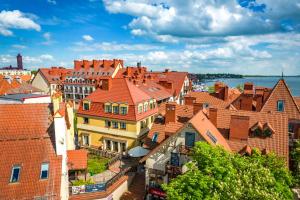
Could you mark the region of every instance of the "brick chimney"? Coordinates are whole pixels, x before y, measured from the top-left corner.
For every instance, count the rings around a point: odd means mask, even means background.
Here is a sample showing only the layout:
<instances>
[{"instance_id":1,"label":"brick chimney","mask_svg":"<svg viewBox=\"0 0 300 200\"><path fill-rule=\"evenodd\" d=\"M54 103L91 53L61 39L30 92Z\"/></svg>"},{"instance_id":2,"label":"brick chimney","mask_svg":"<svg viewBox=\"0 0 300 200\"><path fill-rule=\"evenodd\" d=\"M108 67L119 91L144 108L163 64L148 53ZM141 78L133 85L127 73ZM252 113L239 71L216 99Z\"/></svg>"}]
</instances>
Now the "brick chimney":
<instances>
[{"instance_id":1,"label":"brick chimney","mask_svg":"<svg viewBox=\"0 0 300 200\"><path fill-rule=\"evenodd\" d=\"M78 71L82 68L82 61L74 60L74 68L77 72Z\"/></svg>"},{"instance_id":2,"label":"brick chimney","mask_svg":"<svg viewBox=\"0 0 300 200\"><path fill-rule=\"evenodd\" d=\"M252 91L253 92L254 87L252 82L246 82L244 85L244 91Z\"/></svg>"},{"instance_id":3,"label":"brick chimney","mask_svg":"<svg viewBox=\"0 0 300 200\"><path fill-rule=\"evenodd\" d=\"M127 66L126 71L127 76L131 76L132 72L132 68L130 67L128 67Z\"/></svg>"},{"instance_id":4,"label":"brick chimney","mask_svg":"<svg viewBox=\"0 0 300 200\"><path fill-rule=\"evenodd\" d=\"M256 111L260 111L262 107L263 103L263 96L262 95L258 95L256 98Z\"/></svg>"},{"instance_id":5,"label":"brick chimney","mask_svg":"<svg viewBox=\"0 0 300 200\"><path fill-rule=\"evenodd\" d=\"M106 90L110 90L112 86L112 80L109 76L108 78L104 78L100 80L102 81L101 89Z\"/></svg>"},{"instance_id":6,"label":"brick chimney","mask_svg":"<svg viewBox=\"0 0 300 200\"><path fill-rule=\"evenodd\" d=\"M219 92L219 91L222 87L224 84L221 82L217 82L214 84L214 88L216 93Z\"/></svg>"},{"instance_id":7,"label":"brick chimney","mask_svg":"<svg viewBox=\"0 0 300 200\"><path fill-rule=\"evenodd\" d=\"M83 65L85 70L89 70L90 68L90 61L86 60L83 60Z\"/></svg>"},{"instance_id":8,"label":"brick chimney","mask_svg":"<svg viewBox=\"0 0 300 200\"><path fill-rule=\"evenodd\" d=\"M241 96L240 103L240 109L243 110L252 111L253 98L253 94L247 94L243 93Z\"/></svg>"},{"instance_id":9,"label":"brick chimney","mask_svg":"<svg viewBox=\"0 0 300 200\"><path fill-rule=\"evenodd\" d=\"M23 70L23 67L22 58L21 54L18 54L17 57L17 68L21 70Z\"/></svg>"},{"instance_id":10,"label":"brick chimney","mask_svg":"<svg viewBox=\"0 0 300 200\"><path fill-rule=\"evenodd\" d=\"M216 128L217 126L217 115L218 109L216 108L209 108L209 119L215 126Z\"/></svg>"},{"instance_id":11,"label":"brick chimney","mask_svg":"<svg viewBox=\"0 0 300 200\"><path fill-rule=\"evenodd\" d=\"M193 114L196 115L199 111L203 109L203 104L201 103L195 103L191 104L193 105Z\"/></svg>"},{"instance_id":12,"label":"brick chimney","mask_svg":"<svg viewBox=\"0 0 300 200\"><path fill-rule=\"evenodd\" d=\"M230 128L230 129L229 139L235 139L246 140L248 139L249 131L249 124L250 118L249 116L245 116L231 115Z\"/></svg>"},{"instance_id":13,"label":"brick chimney","mask_svg":"<svg viewBox=\"0 0 300 200\"><path fill-rule=\"evenodd\" d=\"M193 105L195 103L196 99L195 97L189 96L185 96L184 99L185 105Z\"/></svg>"},{"instance_id":14,"label":"brick chimney","mask_svg":"<svg viewBox=\"0 0 300 200\"><path fill-rule=\"evenodd\" d=\"M176 122L176 103L167 103L166 106L165 121L166 124L170 122Z\"/></svg>"}]
</instances>

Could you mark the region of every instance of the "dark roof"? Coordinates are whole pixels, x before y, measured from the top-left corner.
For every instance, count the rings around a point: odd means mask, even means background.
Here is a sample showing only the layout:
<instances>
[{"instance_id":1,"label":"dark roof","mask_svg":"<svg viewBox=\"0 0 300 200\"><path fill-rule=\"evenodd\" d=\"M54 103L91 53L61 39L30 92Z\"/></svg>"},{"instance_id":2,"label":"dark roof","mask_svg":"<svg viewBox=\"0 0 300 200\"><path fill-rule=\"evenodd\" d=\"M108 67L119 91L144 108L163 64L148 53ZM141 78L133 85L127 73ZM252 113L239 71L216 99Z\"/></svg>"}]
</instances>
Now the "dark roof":
<instances>
[{"instance_id":1,"label":"dark roof","mask_svg":"<svg viewBox=\"0 0 300 200\"><path fill-rule=\"evenodd\" d=\"M0 98L5 99L10 99L14 100L23 101L24 99L33 98L42 97L46 97L50 95L33 94L28 93L28 94L26 93L24 94L11 94L0 96Z\"/></svg>"}]
</instances>

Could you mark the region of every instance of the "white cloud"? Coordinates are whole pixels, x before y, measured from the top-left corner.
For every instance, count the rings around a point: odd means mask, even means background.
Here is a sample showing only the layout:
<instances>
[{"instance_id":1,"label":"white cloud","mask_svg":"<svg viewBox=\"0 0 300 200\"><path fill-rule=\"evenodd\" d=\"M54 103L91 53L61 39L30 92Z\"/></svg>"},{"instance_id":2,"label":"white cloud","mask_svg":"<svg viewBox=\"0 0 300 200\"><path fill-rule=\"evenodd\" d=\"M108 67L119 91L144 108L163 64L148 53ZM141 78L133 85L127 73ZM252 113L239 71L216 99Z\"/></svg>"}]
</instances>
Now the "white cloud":
<instances>
[{"instance_id":1,"label":"white cloud","mask_svg":"<svg viewBox=\"0 0 300 200\"><path fill-rule=\"evenodd\" d=\"M33 21L32 16L33 15L22 13L21 11L17 10L10 11L2 10L0 13L0 34L6 36L12 36L13 34L14 33L10 30L13 29L32 29L38 31L42 30L41 29L40 25Z\"/></svg>"},{"instance_id":2,"label":"white cloud","mask_svg":"<svg viewBox=\"0 0 300 200\"><path fill-rule=\"evenodd\" d=\"M52 55L48 54L44 54L39 57L43 60L54 60L54 57Z\"/></svg>"},{"instance_id":3,"label":"white cloud","mask_svg":"<svg viewBox=\"0 0 300 200\"><path fill-rule=\"evenodd\" d=\"M94 39L92 36L88 35L83 35L82 38L86 41L93 41Z\"/></svg>"},{"instance_id":4,"label":"white cloud","mask_svg":"<svg viewBox=\"0 0 300 200\"><path fill-rule=\"evenodd\" d=\"M53 56L49 54L41 54L43 55L31 56L23 55L23 60L24 64L27 69L32 69L37 67L37 66L41 67L41 65L47 67L51 66L55 60ZM7 54L0 54L0 67L3 66L7 66L9 65L16 66L16 57L15 55Z\"/></svg>"},{"instance_id":5,"label":"white cloud","mask_svg":"<svg viewBox=\"0 0 300 200\"><path fill-rule=\"evenodd\" d=\"M133 0L103 0L106 10L112 13L121 13L130 15L134 17L132 21L128 24L132 34L136 36L145 36L154 38L162 42L168 42L186 38L194 38L206 36L221 36L252 35L270 33L281 31L283 27L282 23L282 19L290 19L294 21L296 25L300 25L300 9L297 5L299 4L299 0L291 0L287 1L277 0L256 0L258 5L266 4L266 8L264 12L253 12L251 9L240 6L237 0L220 0L216 1L208 0L195 0L191 1L173 0L157 1L159 0L143 0L139 1ZM291 30L295 29L290 25L285 27Z\"/></svg>"},{"instance_id":6,"label":"white cloud","mask_svg":"<svg viewBox=\"0 0 300 200\"><path fill-rule=\"evenodd\" d=\"M55 0L47 0L48 3L54 5L58 4L57 3Z\"/></svg>"}]
</instances>

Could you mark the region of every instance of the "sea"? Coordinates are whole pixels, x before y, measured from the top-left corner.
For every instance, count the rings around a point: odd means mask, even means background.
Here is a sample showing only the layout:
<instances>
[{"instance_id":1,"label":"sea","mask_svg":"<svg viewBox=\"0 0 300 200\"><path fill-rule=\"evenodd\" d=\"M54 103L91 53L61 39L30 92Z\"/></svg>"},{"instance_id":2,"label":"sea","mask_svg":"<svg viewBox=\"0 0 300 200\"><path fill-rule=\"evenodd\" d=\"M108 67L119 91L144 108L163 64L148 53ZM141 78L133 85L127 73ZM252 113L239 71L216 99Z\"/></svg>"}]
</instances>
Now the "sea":
<instances>
[{"instance_id":1,"label":"sea","mask_svg":"<svg viewBox=\"0 0 300 200\"><path fill-rule=\"evenodd\" d=\"M282 77L245 77L243 78L227 78L215 80L207 80L205 81L205 85L210 86L215 85L213 84L217 81L220 81L225 83L230 87L235 87L239 85L243 85L246 82L252 82L255 84L253 85L262 86L273 88L278 81ZM286 82L293 96L300 96L300 77L284 77L284 79Z\"/></svg>"}]
</instances>

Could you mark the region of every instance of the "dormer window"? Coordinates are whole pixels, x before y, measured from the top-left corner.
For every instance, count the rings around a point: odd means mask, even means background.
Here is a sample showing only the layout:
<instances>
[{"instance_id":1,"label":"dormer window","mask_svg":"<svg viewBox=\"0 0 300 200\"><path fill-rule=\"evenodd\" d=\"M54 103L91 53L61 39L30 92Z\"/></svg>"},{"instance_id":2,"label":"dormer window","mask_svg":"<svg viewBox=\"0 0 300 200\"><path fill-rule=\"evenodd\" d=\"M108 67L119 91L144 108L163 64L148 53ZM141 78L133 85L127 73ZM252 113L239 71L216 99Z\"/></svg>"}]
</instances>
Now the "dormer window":
<instances>
[{"instance_id":1,"label":"dormer window","mask_svg":"<svg viewBox=\"0 0 300 200\"><path fill-rule=\"evenodd\" d=\"M217 139L209 130L206 132L206 134L214 144L216 144L218 140Z\"/></svg>"},{"instance_id":2,"label":"dormer window","mask_svg":"<svg viewBox=\"0 0 300 200\"><path fill-rule=\"evenodd\" d=\"M40 178L43 179L48 179L48 176L49 172L48 174L49 170L49 163L42 163L41 167L41 171Z\"/></svg>"},{"instance_id":3,"label":"dormer window","mask_svg":"<svg viewBox=\"0 0 300 200\"><path fill-rule=\"evenodd\" d=\"M119 114L119 106L113 106L113 113L115 114Z\"/></svg>"},{"instance_id":4,"label":"dormer window","mask_svg":"<svg viewBox=\"0 0 300 200\"><path fill-rule=\"evenodd\" d=\"M121 114L122 115L126 115L127 113L127 107L122 106L121 108L120 106Z\"/></svg>"},{"instance_id":5,"label":"dormer window","mask_svg":"<svg viewBox=\"0 0 300 200\"><path fill-rule=\"evenodd\" d=\"M112 112L112 108L111 105L105 105L105 112L107 113L111 113Z\"/></svg>"},{"instance_id":6,"label":"dormer window","mask_svg":"<svg viewBox=\"0 0 300 200\"><path fill-rule=\"evenodd\" d=\"M90 108L90 103L88 102L84 102L83 105L83 109L85 110L89 110Z\"/></svg>"},{"instance_id":7,"label":"dormer window","mask_svg":"<svg viewBox=\"0 0 300 200\"><path fill-rule=\"evenodd\" d=\"M267 137L271 137L271 135L275 132L274 130L268 122L263 125L259 122L257 122L251 129L252 135L251 133L252 137L263 137L263 138Z\"/></svg>"},{"instance_id":8,"label":"dormer window","mask_svg":"<svg viewBox=\"0 0 300 200\"><path fill-rule=\"evenodd\" d=\"M10 181L12 183L18 182L20 177L19 178L20 174L21 166L19 165L14 165L12 169Z\"/></svg>"},{"instance_id":9,"label":"dormer window","mask_svg":"<svg viewBox=\"0 0 300 200\"><path fill-rule=\"evenodd\" d=\"M152 142L157 142L158 137L158 133L156 132L155 132L152 138Z\"/></svg>"},{"instance_id":10,"label":"dormer window","mask_svg":"<svg viewBox=\"0 0 300 200\"><path fill-rule=\"evenodd\" d=\"M143 111L143 105L141 103L138 107L138 113L142 113Z\"/></svg>"},{"instance_id":11,"label":"dormer window","mask_svg":"<svg viewBox=\"0 0 300 200\"><path fill-rule=\"evenodd\" d=\"M284 111L284 101L282 100L278 100L277 103L277 111L282 112Z\"/></svg>"}]
</instances>

